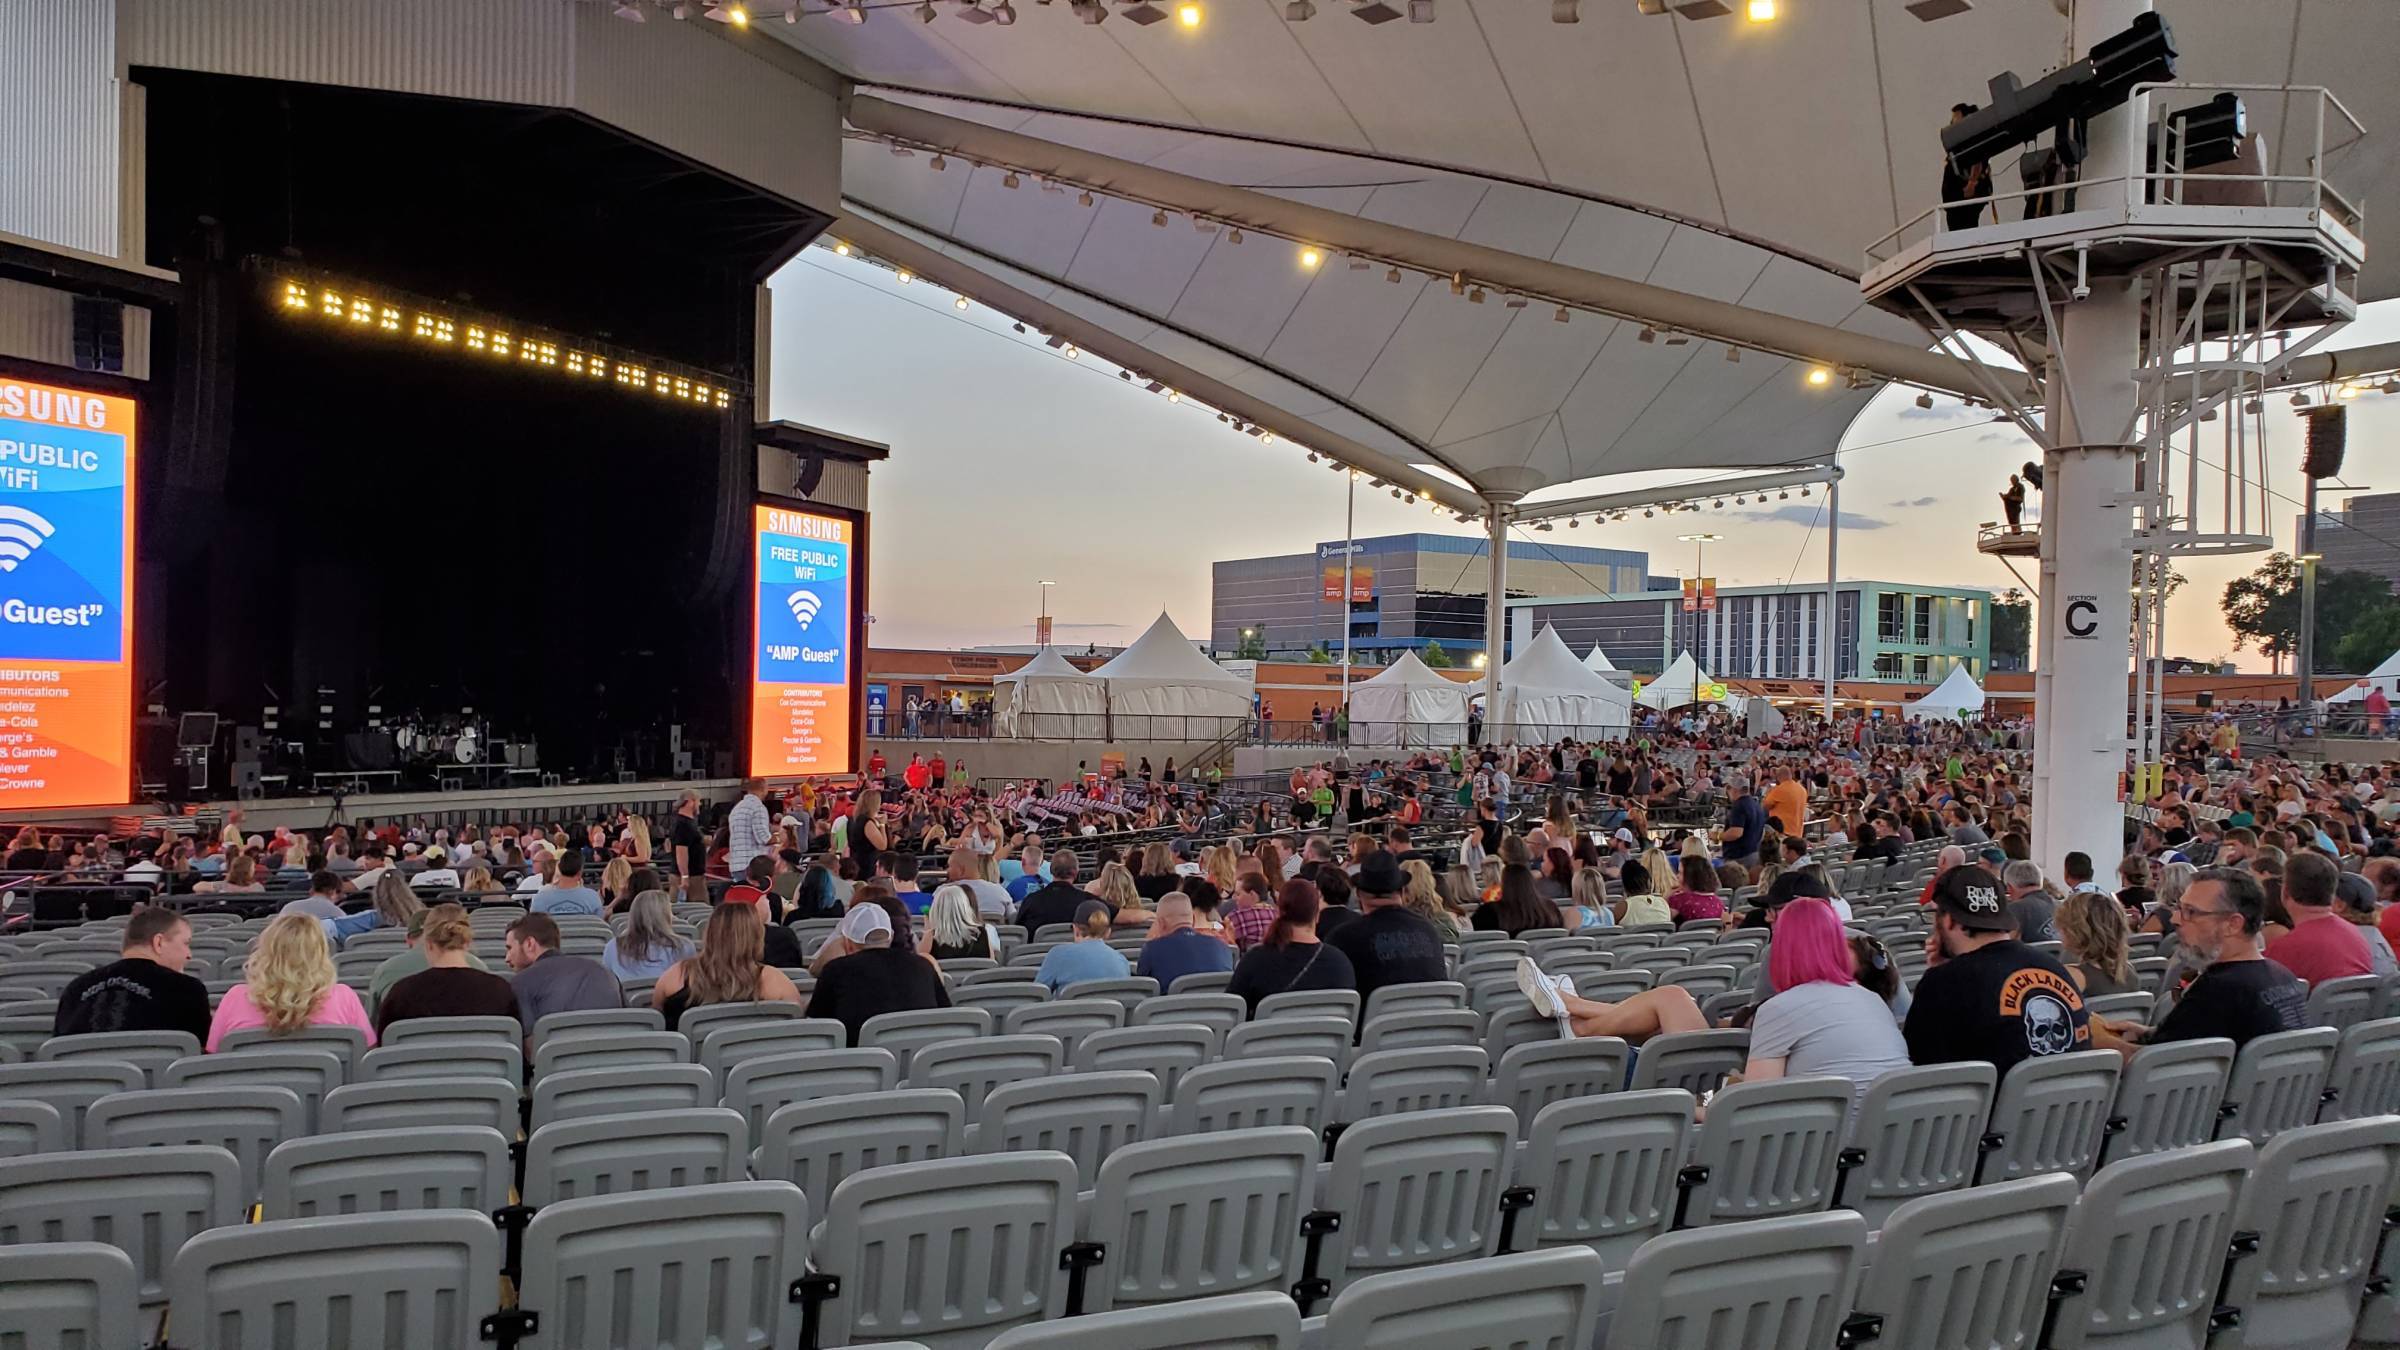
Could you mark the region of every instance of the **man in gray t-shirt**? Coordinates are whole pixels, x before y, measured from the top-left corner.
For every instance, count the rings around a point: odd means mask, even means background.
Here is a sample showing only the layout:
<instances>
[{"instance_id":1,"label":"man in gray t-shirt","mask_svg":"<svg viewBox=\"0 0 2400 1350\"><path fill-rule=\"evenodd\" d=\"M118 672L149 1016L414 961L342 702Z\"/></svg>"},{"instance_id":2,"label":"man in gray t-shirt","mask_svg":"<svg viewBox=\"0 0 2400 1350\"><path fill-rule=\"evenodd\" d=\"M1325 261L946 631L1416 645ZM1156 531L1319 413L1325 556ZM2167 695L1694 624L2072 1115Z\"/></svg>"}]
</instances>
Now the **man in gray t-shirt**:
<instances>
[{"instance_id":1,"label":"man in gray t-shirt","mask_svg":"<svg viewBox=\"0 0 2400 1350\"><path fill-rule=\"evenodd\" d=\"M616 978L595 959L559 952L560 930L548 915L536 913L517 919L506 931L506 960L516 973L513 983L517 998L519 1019L528 1036L544 1015L560 1012L623 1008L624 996Z\"/></svg>"},{"instance_id":2,"label":"man in gray t-shirt","mask_svg":"<svg viewBox=\"0 0 2400 1350\"><path fill-rule=\"evenodd\" d=\"M2029 943L2057 940L2058 935L2055 920L2055 903L2044 890L2040 865L2027 860L2017 860L2008 863L2002 873L2002 880L2008 896L2008 912L2017 924L2020 940Z\"/></svg>"}]
</instances>

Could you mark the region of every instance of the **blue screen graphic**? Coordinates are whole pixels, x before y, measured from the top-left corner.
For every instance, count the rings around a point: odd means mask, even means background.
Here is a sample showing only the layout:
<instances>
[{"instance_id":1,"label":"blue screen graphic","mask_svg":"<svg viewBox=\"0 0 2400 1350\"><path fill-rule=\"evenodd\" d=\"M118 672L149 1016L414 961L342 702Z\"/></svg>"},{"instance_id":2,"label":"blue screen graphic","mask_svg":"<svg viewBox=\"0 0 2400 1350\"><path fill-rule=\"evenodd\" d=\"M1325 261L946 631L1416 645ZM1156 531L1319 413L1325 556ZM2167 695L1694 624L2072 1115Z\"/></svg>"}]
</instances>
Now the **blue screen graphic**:
<instances>
[{"instance_id":1,"label":"blue screen graphic","mask_svg":"<svg viewBox=\"0 0 2400 1350\"><path fill-rule=\"evenodd\" d=\"M846 543L768 532L760 538L757 680L762 683L805 684L840 684L848 678L850 551Z\"/></svg>"},{"instance_id":2,"label":"blue screen graphic","mask_svg":"<svg viewBox=\"0 0 2400 1350\"><path fill-rule=\"evenodd\" d=\"M123 658L123 623L119 607L125 594L125 439L121 436L0 417L0 659L109 662Z\"/></svg>"}]
</instances>

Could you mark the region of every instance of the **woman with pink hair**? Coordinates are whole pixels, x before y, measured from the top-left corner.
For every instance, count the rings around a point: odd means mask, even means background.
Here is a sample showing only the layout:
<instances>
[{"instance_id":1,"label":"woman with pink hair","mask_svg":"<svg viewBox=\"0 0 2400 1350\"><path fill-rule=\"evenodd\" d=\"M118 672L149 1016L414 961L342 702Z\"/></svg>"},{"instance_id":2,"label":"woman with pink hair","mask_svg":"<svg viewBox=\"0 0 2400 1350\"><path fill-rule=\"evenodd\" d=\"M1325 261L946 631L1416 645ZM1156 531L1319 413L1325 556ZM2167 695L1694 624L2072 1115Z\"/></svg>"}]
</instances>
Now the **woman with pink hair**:
<instances>
[{"instance_id":1,"label":"woman with pink hair","mask_svg":"<svg viewBox=\"0 0 2400 1350\"><path fill-rule=\"evenodd\" d=\"M1758 1007L1751 1026L1750 1060L1739 1078L1749 1082L1793 1076L1838 1076L1852 1081L1853 1110L1870 1085L1885 1073L1910 1066L1907 1047L1883 998L1855 982L1852 951L1845 928L1827 900L1812 897L1791 900L1777 915L1767 957L1770 997Z\"/></svg>"}]
</instances>

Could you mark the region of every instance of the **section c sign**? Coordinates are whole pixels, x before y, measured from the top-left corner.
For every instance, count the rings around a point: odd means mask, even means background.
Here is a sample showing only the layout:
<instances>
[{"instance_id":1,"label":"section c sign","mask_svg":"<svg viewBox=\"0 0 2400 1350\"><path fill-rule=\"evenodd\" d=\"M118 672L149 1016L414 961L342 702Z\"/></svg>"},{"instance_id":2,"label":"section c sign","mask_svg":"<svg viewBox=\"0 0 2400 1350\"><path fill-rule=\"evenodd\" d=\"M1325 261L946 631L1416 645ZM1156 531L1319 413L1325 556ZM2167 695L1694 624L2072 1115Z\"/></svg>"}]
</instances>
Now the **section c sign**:
<instances>
[{"instance_id":1,"label":"section c sign","mask_svg":"<svg viewBox=\"0 0 2400 1350\"><path fill-rule=\"evenodd\" d=\"M2066 596L2063 611L2063 636L2070 639L2088 640L2097 638L2099 626L2099 609L2096 596L2087 594Z\"/></svg>"}]
</instances>

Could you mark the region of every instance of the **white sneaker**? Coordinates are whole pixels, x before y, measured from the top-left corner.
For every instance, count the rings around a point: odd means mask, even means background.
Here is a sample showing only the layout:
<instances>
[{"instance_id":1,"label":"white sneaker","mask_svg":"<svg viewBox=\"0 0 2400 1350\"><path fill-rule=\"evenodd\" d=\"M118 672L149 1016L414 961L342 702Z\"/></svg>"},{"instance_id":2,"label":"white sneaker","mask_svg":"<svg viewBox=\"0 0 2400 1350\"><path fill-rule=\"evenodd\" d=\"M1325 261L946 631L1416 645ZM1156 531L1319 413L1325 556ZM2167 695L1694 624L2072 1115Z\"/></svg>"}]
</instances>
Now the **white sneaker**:
<instances>
[{"instance_id":1,"label":"white sneaker","mask_svg":"<svg viewBox=\"0 0 2400 1350\"><path fill-rule=\"evenodd\" d=\"M1561 1039L1570 1039L1575 1035L1563 999L1572 992L1571 981L1565 977L1553 977L1541 971L1530 957L1521 957L1517 966L1517 984L1539 1015L1554 1019L1558 1023Z\"/></svg>"}]
</instances>

